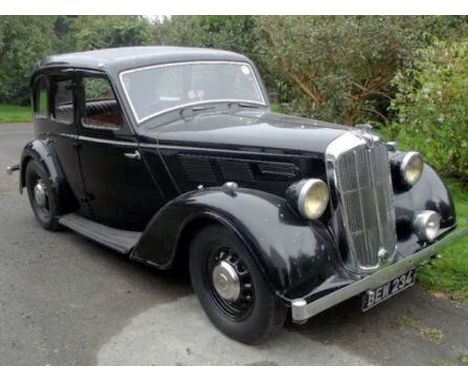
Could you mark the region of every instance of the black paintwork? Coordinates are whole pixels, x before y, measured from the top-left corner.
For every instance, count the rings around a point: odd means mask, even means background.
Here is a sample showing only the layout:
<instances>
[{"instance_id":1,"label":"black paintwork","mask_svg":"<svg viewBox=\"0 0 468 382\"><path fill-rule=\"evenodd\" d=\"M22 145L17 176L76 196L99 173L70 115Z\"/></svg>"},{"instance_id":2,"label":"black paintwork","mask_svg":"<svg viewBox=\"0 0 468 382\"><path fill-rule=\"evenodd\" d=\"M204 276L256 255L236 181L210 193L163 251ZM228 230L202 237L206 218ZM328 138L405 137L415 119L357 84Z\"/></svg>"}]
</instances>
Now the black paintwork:
<instances>
[{"instance_id":1,"label":"black paintwork","mask_svg":"<svg viewBox=\"0 0 468 382\"><path fill-rule=\"evenodd\" d=\"M35 157L45 166L60 197L60 213L74 212L110 227L134 231L144 231L130 257L163 269L171 267L174 262L187 254L188 243L201 225L211 221L229 226L236 232L255 256L273 291L287 300L307 295L313 298L355 281L359 276L346 271L340 261L346 254L337 249L339 245L334 238L331 215L334 211L328 211L318 221L303 220L285 201L285 191L293 183L302 178L320 178L326 181L324 152L329 143L353 128L324 122L272 113L268 107L246 108L235 103L216 103L207 111L169 112L137 126L123 95L118 76L122 70L160 63L193 60L232 60L250 62L244 57L234 53L200 49L158 48L125 48L55 56L43 61L33 75L32 84L41 76L49 77L58 73L68 76L78 85L74 91L76 111L74 124L66 125L49 118L35 120L36 139L24 148L21 166L21 189L24 185L24 169L28 160ZM442 216L442 227L447 231L455 227L455 213L451 197L444 184L430 166L425 165L422 178L413 188L407 189L395 183L394 194L399 256L408 256L422 247L412 230L411 223L415 211L426 209L438 211ZM124 114L124 126L119 130L86 128L81 124L83 96L79 89L80 78L90 73L97 73L110 79ZM236 181L240 187L234 194L221 187L227 181ZM141 160L133 160L123 156L136 150L141 153Z\"/></svg>"},{"instance_id":2,"label":"black paintwork","mask_svg":"<svg viewBox=\"0 0 468 382\"><path fill-rule=\"evenodd\" d=\"M307 222L300 218L285 202L284 198L262 191L240 188L233 195L221 188L212 188L205 190L191 191L180 196L172 201L156 214L148 226L134 252L133 257L147 261L161 268L167 268L171 266L178 251L185 248L177 248L173 243L181 243L180 239L191 235L197 227L198 220L218 222L234 229L252 252L271 284L274 291L288 297L297 297L310 290L311 286L319 285L334 274L334 269L337 253L328 226L321 221Z\"/></svg>"},{"instance_id":3,"label":"black paintwork","mask_svg":"<svg viewBox=\"0 0 468 382\"><path fill-rule=\"evenodd\" d=\"M38 69L42 69L50 67L77 68L81 68L93 70L100 70L110 72L116 78L121 71L152 65L189 61L223 60L230 61L249 61L246 57L234 52L202 48L159 46L136 46L134 47L113 48L72 53L61 54L47 57L39 63Z\"/></svg>"}]
</instances>

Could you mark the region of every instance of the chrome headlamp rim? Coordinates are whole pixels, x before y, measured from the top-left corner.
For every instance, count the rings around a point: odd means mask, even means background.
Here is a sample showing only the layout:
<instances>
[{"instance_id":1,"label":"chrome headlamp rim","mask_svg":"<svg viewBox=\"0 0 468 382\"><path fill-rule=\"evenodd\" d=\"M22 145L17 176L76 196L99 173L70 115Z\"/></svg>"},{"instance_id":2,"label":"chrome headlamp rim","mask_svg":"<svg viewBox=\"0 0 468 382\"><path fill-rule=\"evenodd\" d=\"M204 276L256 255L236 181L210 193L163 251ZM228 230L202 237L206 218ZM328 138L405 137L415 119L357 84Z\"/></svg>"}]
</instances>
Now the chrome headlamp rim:
<instances>
[{"instance_id":1,"label":"chrome headlamp rim","mask_svg":"<svg viewBox=\"0 0 468 382\"><path fill-rule=\"evenodd\" d=\"M310 220L314 220L320 218L326 210L329 204L330 194L329 189L326 183L320 179L314 178L305 181L301 187L298 194L297 201L297 208L300 214L305 218ZM325 198L322 203L322 205L318 212L314 216L309 215L306 209L306 204L308 195L310 190L320 184L327 190Z\"/></svg>"},{"instance_id":2,"label":"chrome headlamp rim","mask_svg":"<svg viewBox=\"0 0 468 382\"><path fill-rule=\"evenodd\" d=\"M405 184L411 187L415 185L419 180L421 177L423 171L424 163L422 157L420 153L415 151L410 151L405 154L400 164L399 169L400 175L403 180ZM413 181L408 180L407 176L407 172L408 166L414 158L418 158L421 161L422 165L421 171L419 173L418 177Z\"/></svg>"}]
</instances>

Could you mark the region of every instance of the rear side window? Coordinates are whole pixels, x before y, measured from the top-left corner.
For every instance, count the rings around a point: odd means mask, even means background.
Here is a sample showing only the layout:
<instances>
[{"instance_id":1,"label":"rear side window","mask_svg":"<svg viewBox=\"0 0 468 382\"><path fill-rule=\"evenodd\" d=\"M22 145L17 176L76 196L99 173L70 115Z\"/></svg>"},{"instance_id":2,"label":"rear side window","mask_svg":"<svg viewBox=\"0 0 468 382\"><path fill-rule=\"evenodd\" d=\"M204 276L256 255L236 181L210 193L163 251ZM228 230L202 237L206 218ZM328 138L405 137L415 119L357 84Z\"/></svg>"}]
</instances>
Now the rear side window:
<instances>
[{"instance_id":1,"label":"rear side window","mask_svg":"<svg viewBox=\"0 0 468 382\"><path fill-rule=\"evenodd\" d=\"M73 84L72 80L68 79L54 79L53 86L53 117L58 121L71 124L74 119L73 89Z\"/></svg>"},{"instance_id":2,"label":"rear side window","mask_svg":"<svg viewBox=\"0 0 468 382\"><path fill-rule=\"evenodd\" d=\"M48 90L47 84L44 78L42 76L36 83L34 99L34 114L36 118L48 118L49 107Z\"/></svg>"},{"instance_id":3,"label":"rear side window","mask_svg":"<svg viewBox=\"0 0 468 382\"><path fill-rule=\"evenodd\" d=\"M123 123L121 108L117 101L110 83L107 78L99 77L83 77L83 86L85 98L85 104L83 120L83 124L85 127L96 128L103 128L118 129L122 127Z\"/></svg>"}]
</instances>

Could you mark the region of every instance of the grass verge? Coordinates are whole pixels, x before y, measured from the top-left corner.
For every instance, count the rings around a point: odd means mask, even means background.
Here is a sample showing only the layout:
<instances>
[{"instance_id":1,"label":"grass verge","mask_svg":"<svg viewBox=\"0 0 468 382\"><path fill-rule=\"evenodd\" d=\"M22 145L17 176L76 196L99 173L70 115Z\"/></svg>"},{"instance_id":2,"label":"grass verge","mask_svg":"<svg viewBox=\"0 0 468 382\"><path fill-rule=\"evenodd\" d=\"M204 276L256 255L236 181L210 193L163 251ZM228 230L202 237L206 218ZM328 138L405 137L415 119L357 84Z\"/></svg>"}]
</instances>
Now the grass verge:
<instances>
[{"instance_id":1,"label":"grass verge","mask_svg":"<svg viewBox=\"0 0 468 382\"><path fill-rule=\"evenodd\" d=\"M421 285L430 290L437 292L441 292L452 299L468 301L468 239L465 239L447 248L441 252L442 259L432 261L420 267L418 271L418 280ZM454 198L456 209L458 225L463 227L468 216L468 190L453 180L448 178L444 179Z\"/></svg>"},{"instance_id":2,"label":"grass verge","mask_svg":"<svg viewBox=\"0 0 468 382\"><path fill-rule=\"evenodd\" d=\"M26 122L30 122L32 119L32 112L30 107L26 106L8 105L0 104L0 123L5 123Z\"/></svg>"}]
</instances>

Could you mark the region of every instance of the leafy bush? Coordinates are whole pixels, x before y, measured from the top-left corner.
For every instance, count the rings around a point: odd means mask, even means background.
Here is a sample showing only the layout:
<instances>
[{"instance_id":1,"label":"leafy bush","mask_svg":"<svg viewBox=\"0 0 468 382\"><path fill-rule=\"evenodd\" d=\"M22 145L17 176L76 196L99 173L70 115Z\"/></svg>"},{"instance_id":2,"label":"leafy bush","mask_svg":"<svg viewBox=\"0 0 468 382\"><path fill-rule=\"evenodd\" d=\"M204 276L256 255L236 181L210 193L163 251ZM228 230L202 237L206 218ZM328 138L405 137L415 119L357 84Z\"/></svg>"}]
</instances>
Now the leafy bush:
<instances>
[{"instance_id":1,"label":"leafy bush","mask_svg":"<svg viewBox=\"0 0 468 382\"><path fill-rule=\"evenodd\" d=\"M75 19L70 26L70 30L74 37L75 45L71 50L78 51L126 46L151 45L153 41L153 26L147 19L135 16L82 16Z\"/></svg>"},{"instance_id":2,"label":"leafy bush","mask_svg":"<svg viewBox=\"0 0 468 382\"><path fill-rule=\"evenodd\" d=\"M156 22L154 26L155 33L154 34L156 45L169 45L182 46L203 47L221 49L233 51L244 54L253 59L257 48L257 42L254 37L256 26L256 16L238 16L216 15L210 16L206 15L204 16L173 16L169 19L164 19L160 22Z\"/></svg>"},{"instance_id":3,"label":"leafy bush","mask_svg":"<svg viewBox=\"0 0 468 382\"><path fill-rule=\"evenodd\" d=\"M394 91L389 82L398 70L412 62L415 50L432 44L434 36L445 41L455 41L467 36L468 17L464 16L227 16L174 16L151 21L141 16L0 16L0 103L27 103L29 99L29 76L36 61L50 54L130 45L169 45L211 47L230 50L246 54L257 64L271 94L276 93L275 101L289 104L286 111L328 120L350 123L373 121L385 124L389 118L388 109Z\"/></svg>"},{"instance_id":4,"label":"leafy bush","mask_svg":"<svg viewBox=\"0 0 468 382\"><path fill-rule=\"evenodd\" d=\"M437 42L431 47L417 51L415 61L411 68L398 73L393 82L399 90L392 104L392 108L398 114L398 122L391 126L391 134L405 146L413 148L421 152L427 161L442 173L453 175L466 182L468 175L468 122L466 109L468 104L468 78L467 74L468 60L466 55L468 46L468 39L456 43Z\"/></svg>"},{"instance_id":5,"label":"leafy bush","mask_svg":"<svg viewBox=\"0 0 468 382\"><path fill-rule=\"evenodd\" d=\"M52 21L53 17L47 16L40 17L30 16L4 16L0 18L0 103L15 103L24 105L28 103L30 98L29 79L36 62L45 56L52 53L52 46L54 38L53 32Z\"/></svg>"},{"instance_id":6,"label":"leafy bush","mask_svg":"<svg viewBox=\"0 0 468 382\"><path fill-rule=\"evenodd\" d=\"M264 44L263 52L270 62L275 72L280 74L280 81L289 83L290 90L286 97L292 100L290 107L292 111L317 118L352 124L373 120L385 121L385 111L389 104L390 82L398 69L410 63L418 41L407 29L407 22L398 17L362 16L353 17L345 16L326 17L310 16L288 16L284 17L262 17L258 24L263 34Z\"/></svg>"},{"instance_id":7,"label":"leafy bush","mask_svg":"<svg viewBox=\"0 0 468 382\"><path fill-rule=\"evenodd\" d=\"M29 104L30 97L29 80L35 64L41 59L51 54L58 53L111 47L141 45L150 45L153 41L153 26L147 19L134 16L0 16L0 103L15 104Z\"/></svg>"}]
</instances>

